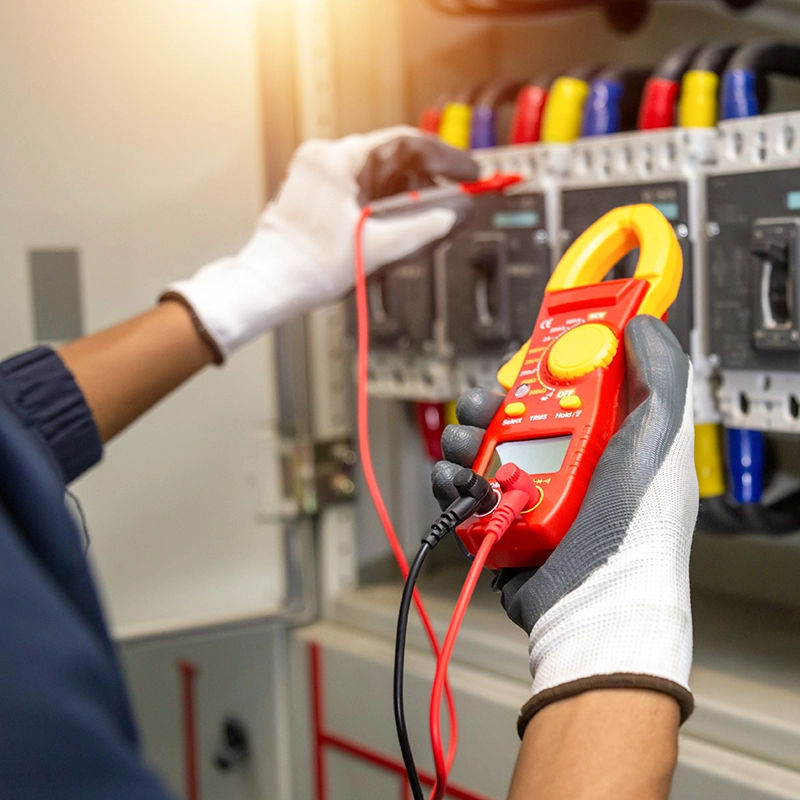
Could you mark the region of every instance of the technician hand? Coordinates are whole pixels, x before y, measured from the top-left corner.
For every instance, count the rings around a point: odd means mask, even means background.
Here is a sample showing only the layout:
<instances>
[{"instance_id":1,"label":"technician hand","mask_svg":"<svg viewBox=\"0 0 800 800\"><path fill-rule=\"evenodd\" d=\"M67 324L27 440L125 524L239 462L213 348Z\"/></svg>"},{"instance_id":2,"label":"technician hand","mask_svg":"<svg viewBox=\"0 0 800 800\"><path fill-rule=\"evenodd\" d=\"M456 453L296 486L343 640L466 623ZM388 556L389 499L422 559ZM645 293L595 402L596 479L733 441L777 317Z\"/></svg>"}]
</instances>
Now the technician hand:
<instances>
[{"instance_id":1,"label":"technician hand","mask_svg":"<svg viewBox=\"0 0 800 800\"><path fill-rule=\"evenodd\" d=\"M625 334L631 413L609 443L598 464L577 519L549 560L539 570L503 570L498 577L503 605L511 619L529 634L532 696L521 712L518 724L520 736L533 715L552 702L598 688L644 688L666 693L678 701L684 721L694 708L688 680L692 656L692 628L689 587L689 556L698 503L698 490L693 460L692 369L676 339L663 322L641 315L628 324ZM447 462L438 462L433 471L434 494L444 506L453 499L452 477L458 465L471 466L485 429L504 398L486 390L469 390L458 403L457 416L462 425L447 427L441 441Z\"/></svg>"},{"instance_id":2,"label":"technician hand","mask_svg":"<svg viewBox=\"0 0 800 800\"><path fill-rule=\"evenodd\" d=\"M182 300L193 312L218 363L243 344L276 325L314 307L336 299L354 285L353 234L362 206L380 197L433 185L432 175L459 181L476 180L477 167L468 154L408 127L395 127L363 135L353 135L337 141L312 140L298 147L280 191L261 216L254 235L238 255L221 259L201 268L192 278L170 285L164 297ZM367 272L408 255L449 233L457 218L454 208L439 208L393 218L369 220L365 233L365 264Z\"/></svg>"}]
</instances>

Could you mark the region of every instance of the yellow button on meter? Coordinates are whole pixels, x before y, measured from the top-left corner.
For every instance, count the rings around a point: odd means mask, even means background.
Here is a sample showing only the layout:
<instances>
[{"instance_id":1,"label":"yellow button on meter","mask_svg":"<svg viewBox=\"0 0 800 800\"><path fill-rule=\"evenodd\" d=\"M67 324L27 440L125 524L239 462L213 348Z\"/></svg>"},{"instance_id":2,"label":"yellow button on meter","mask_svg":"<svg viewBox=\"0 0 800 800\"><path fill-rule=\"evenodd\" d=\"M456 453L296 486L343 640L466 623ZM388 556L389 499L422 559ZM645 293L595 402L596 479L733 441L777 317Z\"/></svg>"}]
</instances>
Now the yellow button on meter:
<instances>
[{"instance_id":1,"label":"yellow button on meter","mask_svg":"<svg viewBox=\"0 0 800 800\"><path fill-rule=\"evenodd\" d=\"M554 344L548 357L547 365L550 372L557 379L569 380L587 374L597 368L607 366L613 359L617 351L619 343L617 338L608 326L600 323L586 323L569 330L558 338Z\"/></svg>"},{"instance_id":2,"label":"yellow button on meter","mask_svg":"<svg viewBox=\"0 0 800 800\"><path fill-rule=\"evenodd\" d=\"M577 409L581 407L582 403L581 399L576 395L571 395L563 397L559 400L560 408L567 410L573 410Z\"/></svg>"},{"instance_id":3,"label":"yellow button on meter","mask_svg":"<svg viewBox=\"0 0 800 800\"><path fill-rule=\"evenodd\" d=\"M504 410L506 415L512 417L519 417L523 415L526 411L526 407L524 403L520 402L512 402L505 406Z\"/></svg>"}]
</instances>

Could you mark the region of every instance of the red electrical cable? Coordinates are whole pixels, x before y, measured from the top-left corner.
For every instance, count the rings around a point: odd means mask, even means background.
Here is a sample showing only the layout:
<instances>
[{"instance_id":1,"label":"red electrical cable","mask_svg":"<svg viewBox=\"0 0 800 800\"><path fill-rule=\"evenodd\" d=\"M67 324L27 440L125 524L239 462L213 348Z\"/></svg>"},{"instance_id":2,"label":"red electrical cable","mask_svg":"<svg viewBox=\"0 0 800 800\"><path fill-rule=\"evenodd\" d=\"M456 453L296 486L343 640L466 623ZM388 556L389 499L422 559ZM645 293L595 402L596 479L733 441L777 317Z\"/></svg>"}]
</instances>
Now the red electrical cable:
<instances>
[{"instance_id":1,"label":"red electrical cable","mask_svg":"<svg viewBox=\"0 0 800 800\"><path fill-rule=\"evenodd\" d=\"M373 210L368 205L363 209L355 230L354 250L356 311L357 317L357 423L359 451L366 484L395 558L405 580L408 573L408 563L388 512L376 477L372 460L369 436L368 397L369 321L363 244L363 229ZM442 758L445 775L449 770L457 753L458 729L455 701L445 675L444 686L450 723L450 739L446 761ZM419 595L415 589L414 601L434 654L438 660L440 653L439 644L432 624ZM439 744L441 757L441 737L438 738ZM440 687L439 703L442 693Z\"/></svg>"},{"instance_id":2,"label":"red electrical cable","mask_svg":"<svg viewBox=\"0 0 800 800\"><path fill-rule=\"evenodd\" d=\"M447 684L447 671L457 635L486 560L492 547L498 538L496 535L486 535L474 559L458 599L438 660L432 690L429 721L436 779L431 800L441 800L445 794L450 766L443 757L440 722L442 690Z\"/></svg>"}]
</instances>

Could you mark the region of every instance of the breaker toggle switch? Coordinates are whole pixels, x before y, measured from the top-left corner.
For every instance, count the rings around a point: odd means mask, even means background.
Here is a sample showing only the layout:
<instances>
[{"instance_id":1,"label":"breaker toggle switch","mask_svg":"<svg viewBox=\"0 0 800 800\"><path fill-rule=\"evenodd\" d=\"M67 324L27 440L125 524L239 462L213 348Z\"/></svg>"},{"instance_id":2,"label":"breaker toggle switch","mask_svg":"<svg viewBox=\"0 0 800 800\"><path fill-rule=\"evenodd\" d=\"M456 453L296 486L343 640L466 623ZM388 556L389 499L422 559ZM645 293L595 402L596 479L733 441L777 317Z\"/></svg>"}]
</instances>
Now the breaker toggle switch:
<instances>
[{"instance_id":1,"label":"breaker toggle switch","mask_svg":"<svg viewBox=\"0 0 800 800\"><path fill-rule=\"evenodd\" d=\"M474 333L477 339L487 342L504 342L509 340L511 336L509 314L509 302L507 281L505 273L506 258L505 243L502 238L480 239L473 240L470 256L470 264L475 274L475 312Z\"/></svg>"},{"instance_id":2,"label":"breaker toggle switch","mask_svg":"<svg viewBox=\"0 0 800 800\"><path fill-rule=\"evenodd\" d=\"M751 251L756 263L754 287L754 316L753 337L755 348L765 350L800 350L800 332L797 310L799 297L797 232L800 219L782 220L757 220L754 226Z\"/></svg>"}]
</instances>

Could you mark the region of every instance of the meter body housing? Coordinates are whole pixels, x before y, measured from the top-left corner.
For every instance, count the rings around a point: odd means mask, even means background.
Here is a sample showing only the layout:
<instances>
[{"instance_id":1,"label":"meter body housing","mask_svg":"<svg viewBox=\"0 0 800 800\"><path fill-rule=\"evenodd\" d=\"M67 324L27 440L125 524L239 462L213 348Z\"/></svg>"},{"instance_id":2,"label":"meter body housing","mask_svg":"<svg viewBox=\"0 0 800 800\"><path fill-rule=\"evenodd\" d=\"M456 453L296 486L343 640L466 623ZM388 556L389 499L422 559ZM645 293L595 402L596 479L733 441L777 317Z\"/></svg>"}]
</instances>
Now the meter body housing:
<instances>
[{"instance_id":1,"label":"meter body housing","mask_svg":"<svg viewBox=\"0 0 800 800\"><path fill-rule=\"evenodd\" d=\"M612 210L585 232L564 255L548 285L531 338L499 372L498 381L509 393L488 428L473 468L491 480L501 464L512 462L530 474L538 490L538 500L519 515L492 550L486 563L490 568L540 566L560 542L577 515L596 464L626 411L624 394L625 360L623 337L626 324L639 312L662 317L679 292L682 267L681 250L670 224L654 206L636 205ZM468 549L475 553L482 541L490 515L470 517L457 531ZM610 281L601 280L623 255L640 245L640 255L635 277Z\"/></svg>"}]
</instances>

